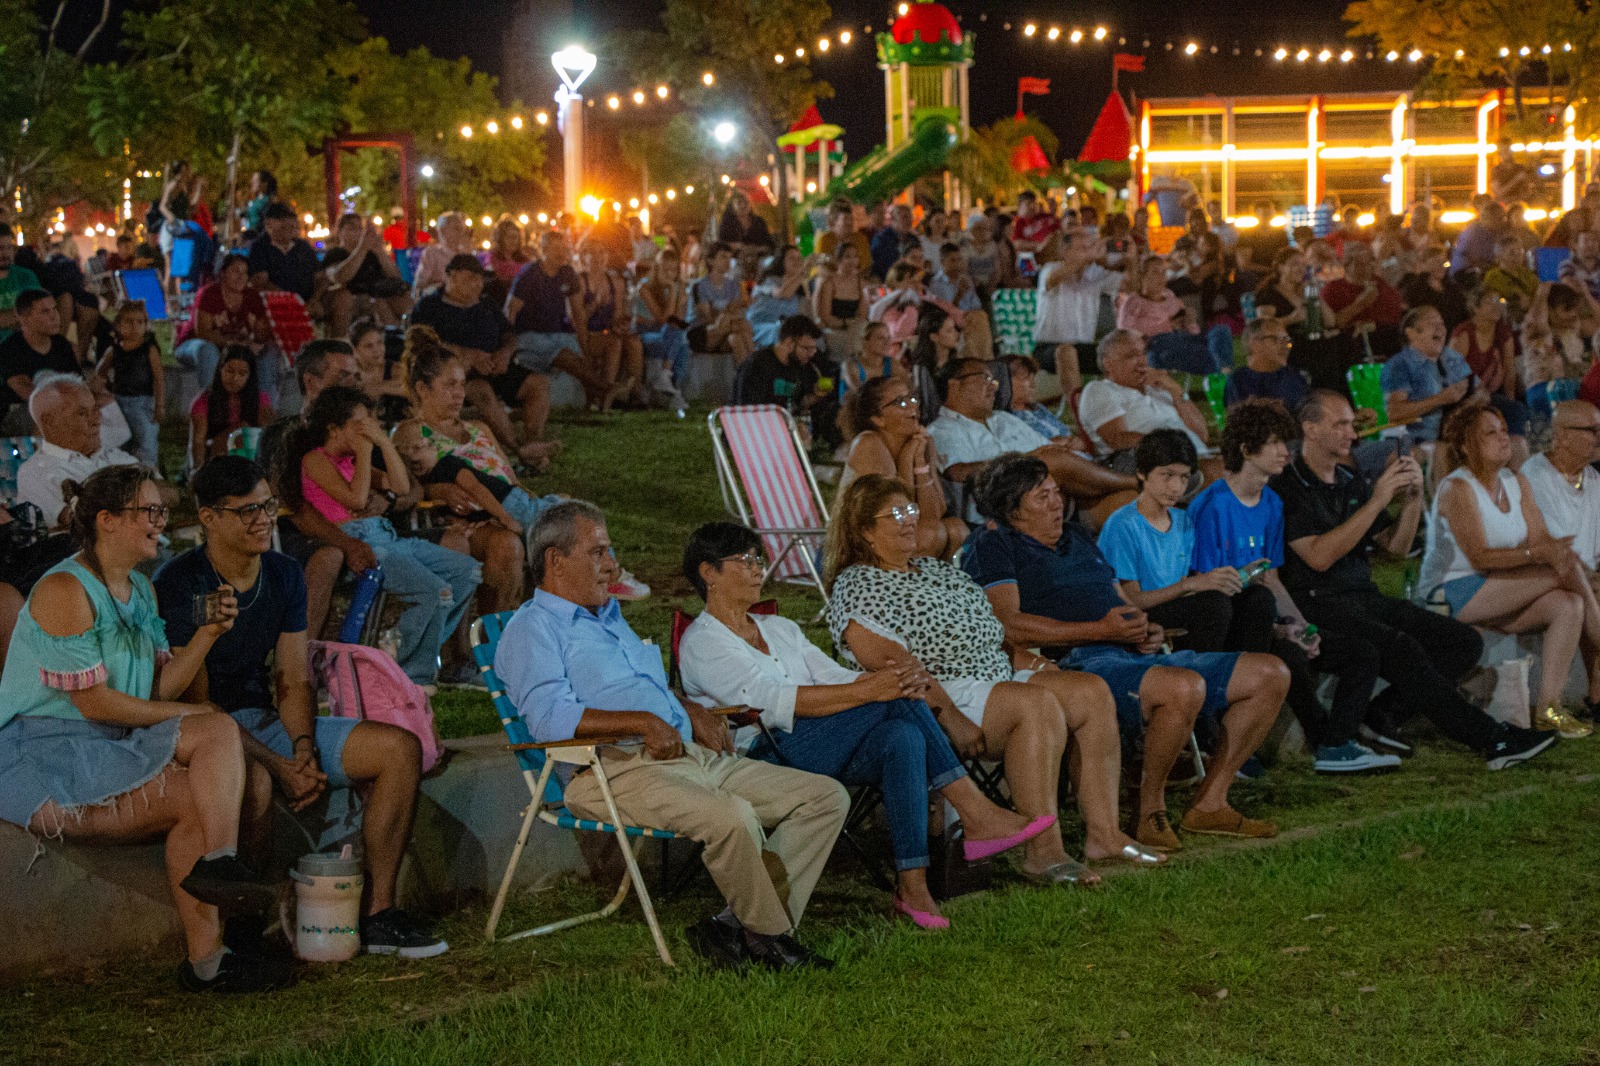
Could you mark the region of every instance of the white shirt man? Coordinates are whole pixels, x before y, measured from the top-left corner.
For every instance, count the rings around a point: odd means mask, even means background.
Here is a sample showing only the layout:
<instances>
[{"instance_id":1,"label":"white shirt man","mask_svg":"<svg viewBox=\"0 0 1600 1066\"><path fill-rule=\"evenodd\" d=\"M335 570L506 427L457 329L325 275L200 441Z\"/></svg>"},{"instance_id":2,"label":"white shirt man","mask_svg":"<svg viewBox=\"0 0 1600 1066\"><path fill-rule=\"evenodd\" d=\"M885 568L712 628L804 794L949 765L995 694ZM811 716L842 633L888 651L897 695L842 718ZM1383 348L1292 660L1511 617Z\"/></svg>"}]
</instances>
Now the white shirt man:
<instances>
[{"instance_id":1,"label":"white shirt man","mask_svg":"<svg viewBox=\"0 0 1600 1066\"><path fill-rule=\"evenodd\" d=\"M1169 394L1155 385L1148 385L1142 390L1120 385L1107 378L1094 381L1085 386L1079 404L1079 419L1101 457L1114 451L1098 434L1099 428L1114 419L1122 417L1124 430L1142 435L1157 429L1168 428L1182 430L1190 436L1199 451L1208 452L1207 444L1185 424Z\"/></svg>"},{"instance_id":2,"label":"white shirt man","mask_svg":"<svg viewBox=\"0 0 1600 1066\"><path fill-rule=\"evenodd\" d=\"M995 411L984 421L980 422L945 406L927 429L939 453L941 470L953 465L986 462L1008 452L1030 453L1039 448L1049 445L1050 441L1009 411Z\"/></svg>"},{"instance_id":3,"label":"white shirt man","mask_svg":"<svg viewBox=\"0 0 1600 1066\"><path fill-rule=\"evenodd\" d=\"M1055 262L1046 265L1039 274L1034 339L1036 344L1091 344L1095 339L1102 295L1114 296L1122 284L1123 274L1106 269L1095 262L1087 262L1075 280L1071 280L1074 267L1067 262ZM1098 243L1084 235L1076 235L1071 243L1088 245L1091 250L1098 248Z\"/></svg>"},{"instance_id":4,"label":"white shirt man","mask_svg":"<svg viewBox=\"0 0 1600 1066\"><path fill-rule=\"evenodd\" d=\"M92 392L79 376L41 374L29 399L29 409L44 438L37 451L22 464L18 473L18 501L38 506L49 528L60 528L65 507L61 484L69 478L80 483L93 473L108 466L139 463L135 457L120 449L105 447L101 440L100 412Z\"/></svg>"},{"instance_id":5,"label":"white shirt man","mask_svg":"<svg viewBox=\"0 0 1600 1066\"><path fill-rule=\"evenodd\" d=\"M1534 499L1552 537L1574 537L1572 548L1585 567L1594 572L1600 562L1600 476L1588 465L1597 450L1595 437L1600 436L1600 411L1587 402L1574 400L1557 404L1553 421L1553 437L1550 450L1532 457L1523 464L1520 471L1528 480Z\"/></svg>"}]
</instances>

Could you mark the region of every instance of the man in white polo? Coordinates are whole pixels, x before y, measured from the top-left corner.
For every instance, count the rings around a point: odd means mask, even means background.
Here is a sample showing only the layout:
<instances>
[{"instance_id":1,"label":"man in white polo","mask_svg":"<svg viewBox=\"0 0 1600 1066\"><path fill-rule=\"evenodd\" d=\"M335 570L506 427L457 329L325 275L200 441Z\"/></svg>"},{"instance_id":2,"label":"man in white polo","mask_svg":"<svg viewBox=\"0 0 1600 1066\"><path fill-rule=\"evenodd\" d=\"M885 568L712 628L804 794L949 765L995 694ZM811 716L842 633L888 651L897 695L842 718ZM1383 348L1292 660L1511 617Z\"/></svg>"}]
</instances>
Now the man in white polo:
<instances>
[{"instance_id":1,"label":"man in white polo","mask_svg":"<svg viewBox=\"0 0 1600 1066\"><path fill-rule=\"evenodd\" d=\"M18 470L18 500L38 507L51 530L66 526L62 483L69 479L80 483L92 473L109 466L139 463L137 458L119 448L107 448L102 443L100 429L101 413L92 390L79 375L45 372L38 375L28 401L30 415L43 438L37 450ZM170 507L176 495L163 483L161 494Z\"/></svg>"}]
</instances>

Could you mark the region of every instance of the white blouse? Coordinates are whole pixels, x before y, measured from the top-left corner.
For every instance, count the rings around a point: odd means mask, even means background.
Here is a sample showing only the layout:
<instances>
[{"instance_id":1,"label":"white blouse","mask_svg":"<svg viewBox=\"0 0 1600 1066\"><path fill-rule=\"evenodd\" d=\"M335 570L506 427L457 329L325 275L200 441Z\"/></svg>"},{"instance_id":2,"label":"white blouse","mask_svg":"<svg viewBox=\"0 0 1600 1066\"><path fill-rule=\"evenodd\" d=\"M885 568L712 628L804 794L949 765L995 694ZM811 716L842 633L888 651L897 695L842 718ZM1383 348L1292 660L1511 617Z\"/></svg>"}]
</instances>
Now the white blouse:
<instances>
[{"instance_id":1,"label":"white blouse","mask_svg":"<svg viewBox=\"0 0 1600 1066\"><path fill-rule=\"evenodd\" d=\"M707 706L746 706L759 710L763 721L771 728L793 731L797 693L800 686L848 684L862 675L839 665L810 641L795 622L779 616L751 616L771 654L764 654L707 612L702 612L684 633L679 646L679 662L685 696ZM745 727L734 737L740 750L747 749L758 734L754 727Z\"/></svg>"}]
</instances>

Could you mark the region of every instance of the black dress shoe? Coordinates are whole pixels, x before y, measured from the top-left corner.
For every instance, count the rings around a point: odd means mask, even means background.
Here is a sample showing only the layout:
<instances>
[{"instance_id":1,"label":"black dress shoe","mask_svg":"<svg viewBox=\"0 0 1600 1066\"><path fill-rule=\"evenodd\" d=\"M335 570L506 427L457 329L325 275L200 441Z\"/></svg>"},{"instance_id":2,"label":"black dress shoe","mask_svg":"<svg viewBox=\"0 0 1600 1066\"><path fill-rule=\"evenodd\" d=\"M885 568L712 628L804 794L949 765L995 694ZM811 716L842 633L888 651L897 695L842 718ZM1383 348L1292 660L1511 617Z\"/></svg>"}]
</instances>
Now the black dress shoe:
<instances>
[{"instance_id":1,"label":"black dress shoe","mask_svg":"<svg viewBox=\"0 0 1600 1066\"><path fill-rule=\"evenodd\" d=\"M810 951L800 944L789 933L771 937L747 938L746 946L752 962L768 969L779 972L803 968L830 970L836 965L833 961Z\"/></svg>"},{"instance_id":2,"label":"black dress shoe","mask_svg":"<svg viewBox=\"0 0 1600 1066\"><path fill-rule=\"evenodd\" d=\"M685 934L691 948L716 969L743 970L748 966L751 958L741 927L711 917L702 920L689 927Z\"/></svg>"}]
</instances>

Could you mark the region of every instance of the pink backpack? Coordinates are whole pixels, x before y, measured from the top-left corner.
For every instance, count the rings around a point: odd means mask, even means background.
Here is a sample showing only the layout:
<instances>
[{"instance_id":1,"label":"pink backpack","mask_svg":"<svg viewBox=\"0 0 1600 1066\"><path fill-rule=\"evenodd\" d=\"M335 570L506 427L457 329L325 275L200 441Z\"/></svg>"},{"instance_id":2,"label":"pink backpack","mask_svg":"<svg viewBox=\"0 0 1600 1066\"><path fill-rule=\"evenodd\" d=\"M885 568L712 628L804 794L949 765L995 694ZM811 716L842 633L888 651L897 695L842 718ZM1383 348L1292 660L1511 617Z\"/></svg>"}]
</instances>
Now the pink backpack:
<instances>
[{"instance_id":1,"label":"pink backpack","mask_svg":"<svg viewBox=\"0 0 1600 1066\"><path fill-rule=\"evenodd\" d=\"M426 693L405 675L396 662L380 649L363 645L314 640L309 642L311 670L320 689L327 691L332 716L380 722L400 727L414 734L422 744L422 773L428 773L441 759L443 751Z\"/></svg>"}]
</instances>

